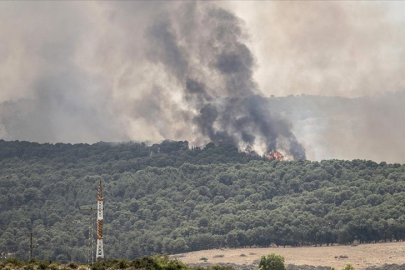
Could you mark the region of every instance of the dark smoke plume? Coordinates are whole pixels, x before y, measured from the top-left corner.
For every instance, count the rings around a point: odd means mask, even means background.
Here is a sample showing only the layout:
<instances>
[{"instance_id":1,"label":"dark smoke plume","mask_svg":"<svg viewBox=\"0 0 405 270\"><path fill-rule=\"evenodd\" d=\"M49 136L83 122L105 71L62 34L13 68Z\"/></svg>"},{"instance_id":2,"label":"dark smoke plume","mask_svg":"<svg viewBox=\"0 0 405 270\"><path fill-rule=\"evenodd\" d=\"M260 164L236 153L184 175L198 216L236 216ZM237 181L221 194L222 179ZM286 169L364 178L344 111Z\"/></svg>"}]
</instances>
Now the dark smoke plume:
<instances>
[{"instance_id":1,"label":"dark smoke plume","mask_svg":"<svg viewBox=\"0 0 405 270\"><path fill-rule=\"evenodd\" d=\"M56 2L33 3L0 2L0 18L6 22L0 26L0 70L8 71L0 82L0 102L11 101L0 106L0 138L8 140L26 140L42 142L83 142L139 140L160 141L164 139L187 140L193 145L203 145L209 142L235 144L242 150L255 151L260 154L278 149L291 158L305 158L305 152L291 131L291 125L275 113L270 113L253 77L256 61L247 45L248 38L242 21L230 12L211 3L199 2L141 2L137 1L83 2Z\"/></svg>"},{"instance_id":2,"label":"dark smoke plume","mask_svg":"<svg viewBox=\"0 0 405 270\"><path fill-rule=\"evenodd\" d=\"M291 158L305 159L305 150L291 131L292 126L279 116L271 114L266 101L259 93L256 83L252 79L255 62L253 55L244 42L247 37L243 30L242 23L239 19L229 12L223 9L211 6L200 6L194 3L186 7L187 13L182 10L172 13L162 13L159 21L149 28L146 35L151 45L148 50L149 60L163 66L166 73L174 77L179 85L183 85L183 94L188 110L183 112L197 127L197 137L203 136L218 144L222 143L238 145L241 149L265 153L280 150Z\"/></svg>"}]
</instances>

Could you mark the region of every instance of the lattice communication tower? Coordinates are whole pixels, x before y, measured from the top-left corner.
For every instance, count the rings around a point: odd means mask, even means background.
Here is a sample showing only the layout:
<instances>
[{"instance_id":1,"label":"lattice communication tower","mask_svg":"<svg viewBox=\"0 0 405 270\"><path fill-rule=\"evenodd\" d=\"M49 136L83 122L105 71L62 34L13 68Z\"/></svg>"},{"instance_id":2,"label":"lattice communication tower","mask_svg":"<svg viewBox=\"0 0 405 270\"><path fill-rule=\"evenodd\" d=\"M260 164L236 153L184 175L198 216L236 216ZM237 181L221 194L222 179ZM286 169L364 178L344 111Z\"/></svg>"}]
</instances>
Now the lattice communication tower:
<instances>
[{"instance_id":1,"label":"lattice communication tower","mask_svg":"<svg viewBox=\"0 0 405 270\"><path fill-rule=\"evenodd\" d=\"M103 241L103 201L102 188L101 181L100 179L98 190L98 194L97 215L97 246L96 261L103 260L104 260Z\"/></svg>"}]
</instances>

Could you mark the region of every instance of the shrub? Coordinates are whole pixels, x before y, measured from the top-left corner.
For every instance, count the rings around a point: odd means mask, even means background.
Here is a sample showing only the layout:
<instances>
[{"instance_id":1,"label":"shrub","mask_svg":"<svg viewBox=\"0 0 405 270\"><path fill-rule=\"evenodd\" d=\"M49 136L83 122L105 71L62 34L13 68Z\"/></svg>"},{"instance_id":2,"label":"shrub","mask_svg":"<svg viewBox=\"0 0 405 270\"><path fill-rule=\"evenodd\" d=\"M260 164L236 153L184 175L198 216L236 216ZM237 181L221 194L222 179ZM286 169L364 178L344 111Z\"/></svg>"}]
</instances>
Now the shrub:
<instances>
[{"instance_id":1,"label":"shrub","mask_svg":"<svg viewBox=\"0 0 405 270\"><path fill-rule=\"evenodd\" d=\"M199 260L201 260L205 262L209 259L205 257L201 257Z\"/></svg>"},{"instance_id":2,"label":"shrub","mask_svg":"<svg viewBox=\"0 0 405 270\"><path fill-rule=\"evenodd\" d=\"M35 268L33 264L28 264L30 265L26 265L24 268L24 270L35 270Z\"/></svg>"},{"instance_id":3,"label":"shrub","mask_svg":"<svg viewBox=\"0 0 405 270\"><path fill-rule=\"evenodd\" d=\"M36 264L40 261L34 258L31 258L28 262L28 264Z\"/></svg>"},{"instance_id":4,"label":"shrub","mask_svg":"<svg viewBox=\"0 0 405 270\"><path fill-rule=\"evenodd\" d=\"M135 260L131 262L131 266L135 267L137 270L137 268L154 269L158 269L158 267L159 267L157 263L153 258L149 257L142 257L144 258L135 259Z\"/></svg>"},{"instance_id":5,"label":"shrub","mask_svg":"<svg viewBox=\"0 0 405 270\"><path fill-rule=\"evenodd\" d=\"M47 269L52 270L58 270L59 268L60 267L56 264L52 263L53 264L48 265Z\"/></svg>"},{"instance_id":6,"label":"shrub","mask_svg":"<svg viewBox=\"0 0 405 270\"><path fill-rule=\"evenodd\" d=\"M19 260L15 258L8 258L5 262L6 265L9 264L16 266L23 266L26 264L21 260Z\"/></svg>"},{"instance_id":7,"label":"shrub","mask_svg":"<svg viewBox=\"0 0 405 270\"><path fill-rule=\"evenodd\" d=\"M38 263L38 267L40 270L44 270L47 269L50 264L50 262L43 261L39 261Z\"/></svg>"},{"instance_id":8,"label":"shrub","mask_svg":"<svg viewBox=\"0 0 405 270\"><path fill-rule=\"evenodd\" d=\"M245 257L247 255L243 254L240 254L240 257Z\"/></svg>"},{"instance_id":9,"label":"shrub","mask_svg":"<svg viewBox=\"0 0 405 270\"><path fill-rule=\"evenodd\" d=\"M72 262L71 261L68 265L69 268L73 269L77 269L78 267L78 265L76 263Z\"/></svg>"},{"instance_id":10,"label":"shrub","mask_svg":"<svg viewBox=\"0 0 405 270\"><path fill-rule=\"evenodd\" d=\"M120 259L122 260L119 260L116 266L119 269L125 269L129 267L130 266L130 262L124 259Z\"/></svg>"},{"instance_id":11,"label":"shrub","mask_svg":"<svg viewBox=\"0 0 405 270\"><path fill-rule=\"evenodd\" d=\"M215 265L211 267L210 266L209 270L234 270L234 268L230 266L223 266Z\"/></svg>"},{"instance_id":12,"label":"shrub","mask_svg":"<svg viewBox=\"0 0 405 270\"><path fill-rule=\"evenodd\" d=\"M221 258L225 256L222 254L218 254L220 255L214 255L213 258Z\"/></svg>"},{"instance_id":13,"label":"shrub","mask_svg":"<svg viewBox=\"0 0 405 270\"><path fill-rule=\"evenodd\" d=\"M118 265L119 260L115 259L109 259L107 260L101 261L100 263L106 268L116 267L117 263Z\"/></svg>"},{"instance_id":14,"label":"shrub","mask_svg":"<svg viewBox=\"0 0 405 270\"><path fill-rule=\"evenodd\" d=\"M105 270L106 268L103 264L102 262L97 262L93 264L91 268L91 270Z\"/></svg>"},{"instance_id":15,"label":"shrub","mask_svg":"<svg viewBox=\"0 0 405 270\"><path fill-rule=\"evenodd\" d=\"M262 256L259 262L259 269L262 270L286 270L284 263L285 261L283 256L272 253L266 256Z\"/></svg>"},{"instance_id":16,"label":"shrub","mask_svg":"<svg viewBox=\"0 0 405 270\"><path fill-rule=\"evenodd\" d=\"M355 268L349 263L350 264L346 264L346 266L341 270L355 270Z\"/></svg>"},{"instance_id":17,"label":"shrub","mask_svg":"<svg viewBox=\"0 0 405 270\"><path fill-rule=\"evenodd\" d=\"M157 255L158 256L149 257L145 257L138 259L135 260L131 262L131 266L135 268L136 269L145 269L166 270L186 270L191 269L188 267L180 261L176 260L170 260L168 256L166 254L165 256Z\"/></svg>"}]
</instances>

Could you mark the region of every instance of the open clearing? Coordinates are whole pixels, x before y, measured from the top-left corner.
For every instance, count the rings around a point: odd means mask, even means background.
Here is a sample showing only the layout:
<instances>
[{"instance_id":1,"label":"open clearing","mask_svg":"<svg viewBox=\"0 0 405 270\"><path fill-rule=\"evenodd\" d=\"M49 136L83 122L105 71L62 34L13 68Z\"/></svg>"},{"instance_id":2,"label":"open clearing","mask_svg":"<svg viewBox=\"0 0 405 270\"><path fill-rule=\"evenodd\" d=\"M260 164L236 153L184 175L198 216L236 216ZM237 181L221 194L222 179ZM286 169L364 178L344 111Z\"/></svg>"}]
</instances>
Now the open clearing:
<instances>
[{"instance_id":1,"label":"open clearing","mask_svg":"<svg viewBox=\"0 0 405 270\"><path fill-rule=\"evenodd\" d=\"M258 260L262 255L266 255L270 253L275 253L284 256L286 264L324 266L330 266L339 269L343 268L347 263L351 263L356 269L364 269L370 266L380 266L386 264L405 264L405 242L392 242L390 243L364 244L356 246L334 246L312 247L292 247L250 248L205 250L181 254L178 259L185 263L201 263L200 258L204 257L207 258L209 263L232 263L241 265L246 264L252 264L254 260Z\"/></svg>"}]
</instances>

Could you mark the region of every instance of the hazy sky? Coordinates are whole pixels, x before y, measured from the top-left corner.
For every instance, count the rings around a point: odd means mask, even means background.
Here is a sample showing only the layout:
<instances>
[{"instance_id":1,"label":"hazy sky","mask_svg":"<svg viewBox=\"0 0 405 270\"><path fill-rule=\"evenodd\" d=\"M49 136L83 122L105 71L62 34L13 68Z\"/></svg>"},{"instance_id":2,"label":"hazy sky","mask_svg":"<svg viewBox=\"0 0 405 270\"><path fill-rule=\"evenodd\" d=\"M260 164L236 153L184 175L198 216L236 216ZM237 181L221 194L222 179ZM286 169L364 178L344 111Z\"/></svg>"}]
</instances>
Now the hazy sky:
<instances>
[{"instance_id":1,"label":"hazy sky","mask_svg":"<svg viewBox=\"0 0 405 270\"><path fill-rule=\"evenodd\" d=\"M405 85L403 76L405 69L405 53L404 49L405 37L405 3L394 1L278 1L237 1L228 3L228 7L235 10L236 14L245 20L251 35L251 47L258 60L258 68L255 77L264 93L278 95L299 94L303 93L320 95L354 97L366 95L374 95L382 92L403 90Z\"/></svg>"},{"instance_id":2,"label":"hazy sky","mask_svg":"<svg viewBox=\"0 0 405 270\"><path fill-rule=\"evenodd\" d=\"M405 82L405 3L381 1L249 1L187 2L71 1L15 2L7 1L0 4L0 138L47 142L87 142L108 141L186 139L197 144L204 143L215 137L198 119L201 109L210 105L219 114L218 119L228 119L224 112L230 107L223 98L241 98L252 93L263 97L303 94L350 97L377 96L387 92L404 91ZM288 137L289 144L296 139L306 145L333 143L325 135L309 136L306 127L294 128L288 119L282 123L273 114L267 124L278 123L273 130L278 146L283 145L278 136ZM218 121L211 121L209 128L216 131L216 135L226 132L246 143L251 138L243 132L239 134L235 124L219 127ZM190 90L186 84L191 79L204 88L204 92L189 98ZM248 130L261 140L260 144L267 143L261 124L257 123ZM310 158L322 159L332 154L307 152ZM361 114L373 119L372 111L364 109ZM384 123L384 127L397 135L395 127ZM337 128L324 122L323 130L333 130ZM376 138L370 141L370 147L380 141ZM387 117L396 117L392 109ZM367 157L359 151L358 157ZM346 158L357 157L353 153Z\"/></svg>"},{"instance_id":3,"label":"hazy sky","mask_svg":"<svg viewBox=\"0 0 405 270\"><path fill-rule=\"evenodd\" d=\"M249 39L247 43L256 58L257 66L254 75L261 91L267 95L309 94L330 95L353 97L397 90L404 87L404 80L399 78L404 69L405 15L405 3L394 1L301 1L217 1L214 5L221 6L233 12L244 21ZM16 2L0 2L0 38L2 42L0 46L0 88L0 101L19 98L36 98L32 85L38 78L38 74L51 63L61 68L69 64L90 66L91 70L84 71L95 73L100 72L103 67L96 67L109 61L123 69L121 59L104 59L103 63L93 61L92 57L102 50L107 50L105 58L124 54L122 42L134 46L133 50L141 50L143 31L158 13L160 9L173 9L183 4L176 2L167 3L161 2L152 6L142 2L130 3L114 1L114 5L102 2L53 2L48 1L31 3L22 1ZM115 73L110 71L110 81Z\"/></svg>"}]
</instances>

